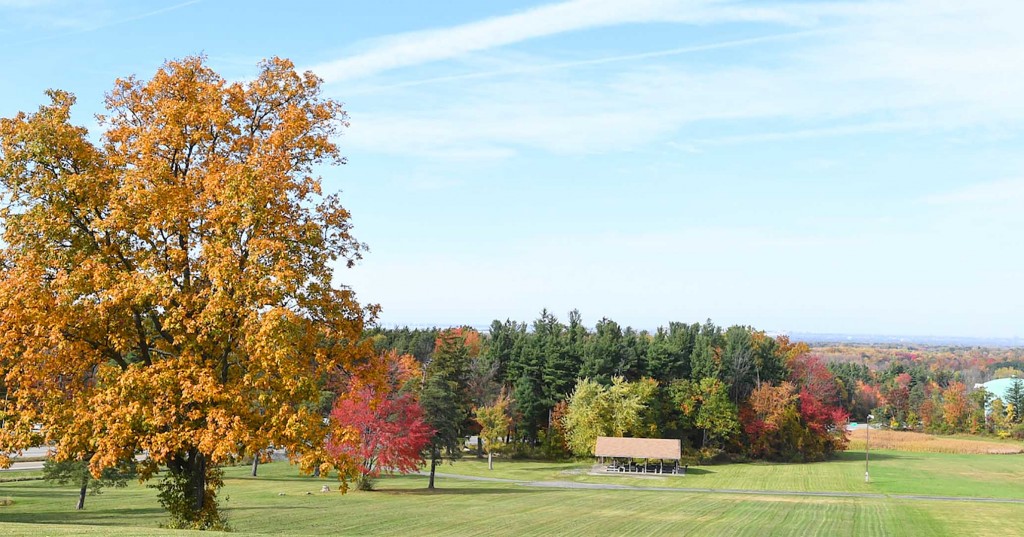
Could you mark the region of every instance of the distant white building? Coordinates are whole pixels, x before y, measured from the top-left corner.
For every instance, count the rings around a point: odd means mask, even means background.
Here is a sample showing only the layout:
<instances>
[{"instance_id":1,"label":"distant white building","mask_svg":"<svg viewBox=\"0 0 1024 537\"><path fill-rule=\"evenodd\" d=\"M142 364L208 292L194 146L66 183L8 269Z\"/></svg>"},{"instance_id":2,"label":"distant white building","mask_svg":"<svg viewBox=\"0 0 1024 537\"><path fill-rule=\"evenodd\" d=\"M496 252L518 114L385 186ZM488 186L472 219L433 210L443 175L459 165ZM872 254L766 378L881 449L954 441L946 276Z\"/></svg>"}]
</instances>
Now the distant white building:
<instances>
[{"instance_id":1,"label":"distant white building","mask_svg":"<svg viewBox=\"0 0 1024 537\"><path fill-rule=\"evenodd\" d=\"M983 388L994 396L1005 402L1006 401L1007 393L1014 382L1022 379L1016 377L1011 377L1007 378L995 379L984 383L975 385L975 388Z\"/></svg>"}]
</instances>

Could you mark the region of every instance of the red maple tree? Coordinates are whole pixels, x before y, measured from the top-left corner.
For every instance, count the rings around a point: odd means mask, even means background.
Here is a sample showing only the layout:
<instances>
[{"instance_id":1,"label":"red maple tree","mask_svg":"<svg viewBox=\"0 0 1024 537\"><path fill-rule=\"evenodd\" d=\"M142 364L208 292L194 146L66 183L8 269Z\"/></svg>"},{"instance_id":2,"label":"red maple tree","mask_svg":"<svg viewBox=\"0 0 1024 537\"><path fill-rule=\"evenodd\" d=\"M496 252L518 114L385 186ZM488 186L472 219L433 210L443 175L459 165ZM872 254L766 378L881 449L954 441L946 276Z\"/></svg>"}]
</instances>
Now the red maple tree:
<instances>
[{"instance_id":1,"label":"red maple tree","mask_svg":"<svg viewBox=\"0 0 1024 537\"><path fill-rule=\"evenodd\" d=\"M351 461L356 464L335 463L335 468L351 468L359 475L341 476L343 480L353 476L361 490L372 490L373 480L383 473L409 473L417 471L423 463L422 452L434 433L425 420L414 389L409 386L415 383L416 374L415 359L392 352L379 355L354 371L344 384L345 388L336 400L330 416L333 433L326 446L327 453L338 461Z\"/></svg>"}]
</instances>

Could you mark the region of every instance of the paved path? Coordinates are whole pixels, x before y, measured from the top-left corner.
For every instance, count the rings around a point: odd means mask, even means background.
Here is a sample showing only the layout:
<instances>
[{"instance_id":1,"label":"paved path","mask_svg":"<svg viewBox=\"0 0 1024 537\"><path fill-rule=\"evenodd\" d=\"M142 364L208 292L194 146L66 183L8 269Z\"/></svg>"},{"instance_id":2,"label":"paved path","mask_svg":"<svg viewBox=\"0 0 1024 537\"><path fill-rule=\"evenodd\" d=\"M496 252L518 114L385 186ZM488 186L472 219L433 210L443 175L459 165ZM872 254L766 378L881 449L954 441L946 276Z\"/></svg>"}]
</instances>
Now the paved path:
<instances>
[{"instance_id":1,"label":"paved path","mask_svg":"<svg viewBox=\"0 0 1024 537\"><path fill-rule=\"evenodd\" d=\"M10 468L4 469L0 469L0 472L8 471L29 470L37 470L43 468L43 461L25 461L19 462L16 457ZM22 451L19 457L29 458L47 457L49 449L45 447L32 447Z\"/></svg>"},{"instance_id":2,"label":"paved path","mask_svg":"<svg viewBox=\"0 0 1024 537\"><path fill-rule=\"evenodd\" d=\"M0 473L5 472L11 471L32 470L37 470L42 469L44 465L44 461L24 462L19 462L15 461L9 468L0 468Z\"/></svg>"},{"instance_id":3,"label":"paved path","mask_svg":"<svg viewBox=\"0 0 1024 537\"><path fill-rule=\"evenodd\" d=\"M442 473L435 473L437 477L478 481L513 483L523 486L546 488L616 490L672 492L681 493L703 493L766 496L838 497L846 498L893 499L921 501L946 501L955 502L1024 504L1024 499L945 496L843 492L839 491L831 492L771 490L729 489L636 486L605 483L595 483L564 481L531 481ZM426 471L421 474L429 475Z\"/></svg>"},{"instance_id":4,"label":"paved path","mask_svg":"<svg viewBox=\"0 0 1024 537\"><path fill-rule=\"evenodd\" d=\"M7 471L34 470L41 470L44 466L44 461L20 461L16 457L9 468L0 468L0 473ZM30 457L35 458L49 455L49 448L41 447L35 447L24 450L20 456L22 458L26 458ZM286 460L286 458L281 459L280 453L276 452L272 454L274 460ZM146 458L146 454L140 454L135 458L140 461Z\"/></svg>"}]
</instances>

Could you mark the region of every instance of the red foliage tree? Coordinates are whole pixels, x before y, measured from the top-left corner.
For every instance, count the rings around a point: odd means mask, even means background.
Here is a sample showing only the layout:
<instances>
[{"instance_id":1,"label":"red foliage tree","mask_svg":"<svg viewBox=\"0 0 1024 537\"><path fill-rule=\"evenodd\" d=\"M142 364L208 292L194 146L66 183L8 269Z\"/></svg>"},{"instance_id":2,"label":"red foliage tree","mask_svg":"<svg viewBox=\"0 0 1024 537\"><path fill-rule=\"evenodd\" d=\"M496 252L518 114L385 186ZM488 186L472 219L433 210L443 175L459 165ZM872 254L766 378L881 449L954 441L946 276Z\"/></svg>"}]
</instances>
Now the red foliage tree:
<instances>
[{"instance_id":1,"label":"red foliage tree","mask_svg":"<svg viewBox=\"0 0 1024 537\"><path fill-rule=\"evenodd\" d=\"M411 473L419 469L423 462L422 453L434 433L425 420L414 389L409 389L418 377L413 357L390 352L379 356L355 369L343 384L344 390L336 400L330 416L333 433L326 446L327 453L335 459L335 468L354 468L358 476L341 476L343 480L354 477L362 490L372 489L373 479L384 473ZM354 461L356 464L345 464L340 461Z\"/></svg>"},{"instance_id":2,"label":"red foliage tree","mask_svg":"<svg viewBox=\"0 0 1024 537\"><path fill-rule=\"evenodd\" d=\"M882 394L878 387L861 381L857 380L853 413L857 416L864 418L876 408L887 404L887 400Z\"/></svg>"},{"instance_id":3,"label":"red foliage tree","mask_svg":"<svg viewBox=\"0 0 1024 537\"><path fill-rule=\"evenodd\" d=\"M795 388L790 382L784 382L778 386L763 384L754 389L746 405L740 409L739 415L743 430L747 438L747 449L751 455L758 458L777 459L793 458L787 447L795 443L793 439L794 425L797 420L796 405L797 397Z\"/></svg>"},{"instance_id":4,"label":"red foliage tree","mask_svg":"<svg viewBox=\"0 0 1024 537\"><path fill-rule=\"evenodd\" d=\"M801 391L810 393L814 398L828 405L840 405L836 381L834 376L829 370L823 359L817 355L804 354L793 357L789 362L791 373L791 380Z\"/></svg>"},{"instance_id":5,"label":"red foliage tree","mask_svg":"<svg viewBox=\"0 0 1024 537\"><path fill-rule=\"evenodd\" d=\"M846 448L848 441L848 434L846 428L850 415L842 408L834 375L830 372L820 356L804 354L793 358L790 362L792 374L791 378L800 389L799 396L799 416L807 432L802 443L801 451L805 460L820 460Z\"/></svg>"},{"instance_id":6,"label":"red foliage tree","mask_svg":"<svg viewBox=\"0 0 1024 537\"><path fill-rule=\"evenodd\" d=\"M836 452L844 450L848 444L847 425L849 418L848 413L839 406L827 405L807 390L801 390L800 395L800 416L809 433L807 440L809 445L804 446L805 456L808 460L824 458L832 455Z\"/></svg>"},{"instance_id":7,"label":"red foliage tree","mask_svg":"<svg viewBox=\"0 0 1024 537\"><path fill-rule=\"evenodd\" d=\"M910 385L913 377L906 373L902 373L898 375L886 386L884 394L887 402L888 418L898 424L903 424L907 422L910 411L911 413L910 392Z\"/></svg>"},{"instance_id":8,"label":"red foliage tree","mask_svg":"<svg viewBox=\"0 0 1024 537\"><path fill-rule=\"evenodd\" d=\"M755 389L740 415L747 441L748 452L755 457L793 461L807 461L824 459L846 448L848 441L846 426L849 416L842 408L835 378L820 358L803 353L790 357L788 364L791 371L791 382L784 382L778 386L762 385Z\"/></svg>"}]
</instances>

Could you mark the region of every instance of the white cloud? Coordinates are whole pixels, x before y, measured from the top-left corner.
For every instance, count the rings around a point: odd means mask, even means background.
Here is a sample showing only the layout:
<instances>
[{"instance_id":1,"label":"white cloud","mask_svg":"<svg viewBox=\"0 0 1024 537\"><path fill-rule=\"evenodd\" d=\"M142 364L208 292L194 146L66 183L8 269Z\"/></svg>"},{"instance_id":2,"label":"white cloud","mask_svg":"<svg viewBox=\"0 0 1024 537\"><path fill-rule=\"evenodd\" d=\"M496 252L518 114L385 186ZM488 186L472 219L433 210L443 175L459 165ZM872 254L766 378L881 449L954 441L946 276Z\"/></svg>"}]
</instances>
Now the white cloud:
<instances>
[{"instance_id":1,"label":"white cloud","mask_svg":"<svg viewBox=\"0 0 1024 537\"><path fill-rule=\"evenodd\" d=\"M820 35L830 30L808 30L804 31L790 32L690 46L673 48L648 52L618 55L582 60L525 65L517 64L496 70L475 72L400 82L381 86L370 86L356 90L356 93L375 93L388 90L433 84L466 81L503 76L529 74L542 72L625 62L634 62L704 52L786 41Z\"/></svg>"},{"instance_id":2,"label":"white cloud","mask_svg":"<svg viewBox=\"0 0 1024 537\"><path fill-rule=\"evenodd\" d=\"M1017 31L1015 21L1024 19L1024 3L995 1L978 3L920 2L781 4L749 11L734 3L645 2L635 13L612 9L600 18L580 7L599 5L593 2L570 2L453 28L398 36L348 62L368 62L365 68L350 64L343 70L352 76L372 74L386 69L441 57L424 51L444 49L446 57L509 43L535 34L511 30L557 7L576 15L536 30L550 33L641 20L665 20L713 23L746 16L793 25L821 21L829 27L657 51L566 61L554 58L515 56L508 67L482 71L434 77L394 85L379 93L361 95L383 106L353 111L356 118L348 144L368 150L413 155L469 155L504 158L525 148L576 154L626 150L671 140L698 149L703 145L738 144L902 131L951 133L959 128L1018 129L1024 118L1024 72L1017 59L1024 56L1024 33ZM681 54L747 46L758 53L715 63L692 61ZM693 124L721 126L700 131L704 136L684 135ZM774 120L775 130L764 132L765 119ZM465 42L462 48L447 48L453 41Z\"/></svg>"},{"instance_id":3,"label":"white cloud","mask_svg":"<svg viewBox=\"0 0 1024 537\"><path fill-rule=\"evenodd\" d=\"M764 132L755 132L744 134L705 139L694 139L689 142L689 146L697 148L707 146L730 145L752 143L770 142L846 136L875 133L883 133L918 129L928 126L926 123L910 121L882 121L814 128Z\"/></svg>"},{"instance_id":4,"label":"white cloud","mask_svg":"<svg viewBox=\"0 0 1024 537\"><path fill-rule=\"evenodd\" d=\"M620 0L571 0L566 2L541 6L510 15L499 16L452 27L413 32L391 36L373 42L361 53L316 65L310 68L329 82L361 78L388 70L459 57L472 52L481 51L542 37L580 30L634 23L667 22L702 24L717 22L759 21L796 25L810 22L804 15L779 9L730 6L710 0L634 0L627 2Z\"/></svg>"},{"instance_id":5,"label":"white cloud","mask_svg":"<svg viewBox=\"0 0 1024 537\"><path fill-rule=\"evenodd\" d=\"M936 205L1001 205L1014 204L1020 207L1024 202L1024 177L1007 179L975 184L947 192L929 195L923 198L924 203Z\"/></svg>"},{"instance_id":6,"label":"white cloud","mask_svg":"<svg viewBox=\"0 0 1024 537\"><path fill-rule=\"evenodd\" d=\"M19 11L9 14L9 19L23 26L57 31L57 33L43 34L36 38L10 45L22 45L46 41L91 32L105 28L125 24L175 11L198 3L203 0L188 0L143 11L137 8L155 7L149 4L136 6L132 5L127 8L116 6L107 2L75 2L52 0L0 0L0 8L11 8Z\"/></svg>"},{"instance_id":7,"label":"white cloud","mask_svg":"<svg viewBox=\"0 0 1024 537\"><path fill-rule=\"evenodd\" d=\"M33 8L48 5L53 3L53 0L0 0L0 8L20 9Z\"/></svg>"}]
</instances>

